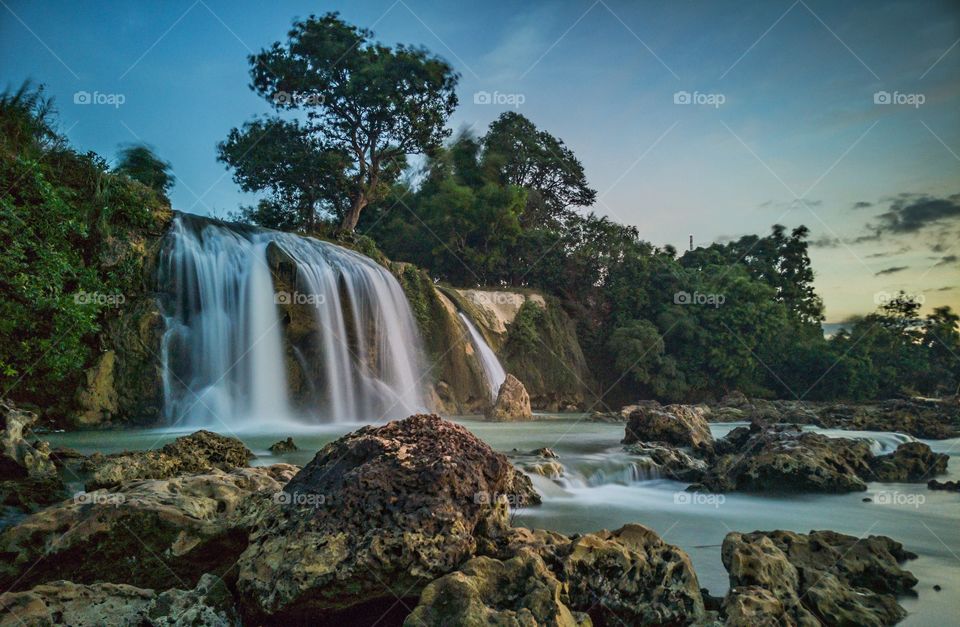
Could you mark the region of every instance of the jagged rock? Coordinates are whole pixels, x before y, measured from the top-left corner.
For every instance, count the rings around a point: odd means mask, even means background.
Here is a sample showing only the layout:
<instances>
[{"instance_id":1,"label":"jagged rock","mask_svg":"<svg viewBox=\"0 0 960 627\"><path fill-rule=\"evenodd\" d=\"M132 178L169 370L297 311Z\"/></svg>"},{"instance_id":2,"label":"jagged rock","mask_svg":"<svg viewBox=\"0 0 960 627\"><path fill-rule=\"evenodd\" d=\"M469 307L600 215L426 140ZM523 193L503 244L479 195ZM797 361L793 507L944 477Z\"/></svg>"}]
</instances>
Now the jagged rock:
<instances>
[{"instance_id":1,"label":"jagged rock","mask_svg":"<svg viewBox=\"0 0 960 627\"><path fill-rule=\"evenodd\" d=\"M907 614L897 603L895 596L913 588L918 583L914 576L900 567L899 563L917 556L904 550L901 544L883 536L872 536L862 539L830 531L815 531L805 534L783 531L727 534L722 547L722 560L730 576L731 589L725 602L729 617L743 617L742 625L748 622L743 610L748 610L763 624L819 625L821 621L830 624L853 625L893 625ZM771 594L760 593L758 587ZM774 601L780 601L782 611Z\"/></svg>"},{"instance_id":2,"label":"jagged rock","mask_svg":"<svg viewBox=\"0 0 960 627\"><path fill-rule=\"evenodd\" d=\"M949 481L941 482L932 478L927 484L927 487L932 490L960 491L960 481Z\"/></svg>"},{"instance_id":3,"label":"jagged rock","mask_svg":"<svg viewBox=\"0 0 960 627\"><path fill-rule=\"evenodd\" d=\"M515 469L508 460L461 426L434 415L417 415L381 426L366 426L327 445L285 486L286 502L266 503L246 550L239 559L237 588L251 622L294 620L307 616L316 617L389 599L392 604L394 594L417 595L431 580L451 572L473 555L484 535L507 526L508 505L540 502L527 476Z\"/></svg>"},{"instance_id":4,"label":"jagged rock","mask_svg":"<svg viewBox=\"0 0 960 627\"><path fill-rule=\"evenodd\" d=\"M630 416L623 443L630 444L637 442L662 442L678 446L687 446L697 449L711 449L713 441L707 420L710 411L705 406L671 405L660 407L648 406L640 406Z\"/></svg>"},{"instance_id":5,"label":"jagged rock","mask_svg":"<svg viewBox=\"0 0 960 627\"><path fill-rule=\"evenodd\" d=\"M873 474L878 481L891 482L903 482L920 481L932 476L946 472L949 456L945 454L934 453L927 444L919 442L908 442L899 445L895 451L887 455L876 457L871 464Z\"/></svg>"},{"instance_id":6,"label":"jagged rock","mask_svg":"<svg viewBox=\"0 0 960 627\"><path fill-rule=\"evenodd\" d=\"M14 480L0 481L0 505L8 506L24 512L34 512L41 508L58 502L67 497L66 487L58 475L49 476L29 477Z\"/></svg>"},{"instance_id":7,"label":"jagged rock","mask_svg":"<svg viewBox=\"0 0 960 627\"><path fill-rule=\"evenodd\" d=\"M500 388L496 401L491 409L486 414L487 419L493 421L516 421L531 420L533 416L528 393L522 383L511 374L507 374L506 378Z\"/></svg>"},{"instance_id":8,"label":"jagged rock","mask_svg":"<svg viewBox=\"0 0 960 627\"><path fill-rule=\"evenodd\" d=\"M679 481L694 482L700 481L707 469L707 463L686 453L682 450L656 443L639 442L625 446L625 450L630 454L646 458L656 466L657 471L661 476Z\"/></svg>"},{"instance_id":9,"label":"jagged rock","mask_svg":"<svg viewBox=\"0 0 960 627\"><path fill-rule=\"evenodd\" d=\"M643 400L636 403L623 406L619 411L595 411L590 415L589 420L596 422L609 422L613 423L620 422L628 422L632 413L642 408L660 408L661 406L659 402L655 400Z\"/></svg>"},{"instance_id":10,"label":"jagged rock","mask_svg":"<svg viewBox=\"0 0 960 627\"><path fill-rule=\"evenodd\" d=\"M163 589L187 583L193 585L204 572L220 573L231 566L247 544L247 532L236 518L241 504L254 494L275 495L298 469L286 463L267 467L238 469L228 473L216 470L209 473L162 480L146 480L126 483L115 489L78 493L74 498L42 510L0 533L0 587L22 589L41 582L67 578L78 583L111 582Z\"/></svg>"},{"instance_id":11,"label":"jagged rock","mask_svg":"<svg viewBox=\"0 0 960 627\"><path fill-rule=\"evenodd\" d=\"M527 473L538 475L550 479L559 479L563 477L565 473L565 468L561 463L554 461L540 461L536 462L519 463L519 467Z\"/></svg>"},{"instance_id":12,"label":"jagged rock","mask_svg":"<svg viewBox=\"0 0 960 627\"><path fill-rule=\"evenodd\" d=\"M272 454L277 455L295 452L299 450L291 437L289 437L285 440L279 441L270 446L269 449Z\"/></svg>"},{"instance_id":13,"label":"jagged rock","mask_svg":"<svg viewBox=\"0 0 960 627\"><path fill-rule=\"evenodd\" d=\"M543 448L536 449L530 452L530 454L543 458L548 459L558 459L558 455L551 449L546 447L541 447Z\"/></svg>"},{"instance_id":14,"label":"jagged rock","mask_svg":"<svg viewBox=\"0 0 960 627\"><path fill-rule=\"evenodd\" d=\"M162 627L189 625L197 627L227 627L238 624L233 598L224 583L213 575L205 574L193 590L172 589L158 594L153 590L123 584L101 583L86 585L61 580L39 585L27 591L0 594L0 604L6 611L0 619L0 627L16 626L37 627L60 624L76 627L98 627L102 625L120 625Z\"/></svg>"},{"instance_id":15,"label":"jagged rock","mask_svg":"<svg viewBox=\"0 0 960 627\"><path fill-rule=\"evenodd\" d=\"M457 571L433 581L423 591L418 605L405 621L406 626L445 627L451 625L475 626L502 625L516 625L568 627L593 625L588 616L574 613L560 600L563 586L547 568L541 558L530 550L505 561L482 556L471 559Z\"/></svg>"},{"instance_id":16,"label":"jagged rock","mask_svg":"<svg viewBox=\"0 0 960 627\"><path fill-rule=\"evenodd\" d=\"M772 592L760 586L742 586L731 589L724 601L721 610L726 618L723 624L727 627L780 627L784 625L794 625L798 622L792 617L788 617L783 601L775 596ZM817 622L807 624L818 625Z\"/></svg>"},{"instance_id":17,"label":"jagged rock","mask_svg":"<svg viewBox=\"0 0 960 627\"><path fill-rule=\"evenodd\" d=\"M140 479L164 479L188 473L201 473L216 469L226 471L247 466L254 455L240 440L208 431L202 430L187 436L183 436L157 450L133 452L107 456L93 455L86 459L81 469L91 474L85 485L90 490L116 486L125 481Z\"/></svg>"},{"instance_id":18,"label":"jagged rock","mask_svg":"<svg viewBox=\"0 0 960 627\"><path fill-rule=\"evenodd\" d=\"M32 412L17 409L13 404L5 400L0 400L0 462L0 480L12 480L53 475L57 472L50 458L49 445L45 442L38 442L32 445L27 442L25 435L37 423L38 417Z\"/></svg>"},{"instance_id":19,"label":"jagged rock","mask_svg":"<svg viewBox=\"0 0 960 627\"><path fill-rule=\"evenodd\" d=\"M733 491L814 492L838 493L865 490L867 486L861 478L870 474L870 461L873 457L868 444L863 441L839 438L833 438L788 427L765 428L759 425L749 428L737 428L716 449L724 454L709 469L700 482L708 491L721 492Z\"/></svg>"}]
</instances>

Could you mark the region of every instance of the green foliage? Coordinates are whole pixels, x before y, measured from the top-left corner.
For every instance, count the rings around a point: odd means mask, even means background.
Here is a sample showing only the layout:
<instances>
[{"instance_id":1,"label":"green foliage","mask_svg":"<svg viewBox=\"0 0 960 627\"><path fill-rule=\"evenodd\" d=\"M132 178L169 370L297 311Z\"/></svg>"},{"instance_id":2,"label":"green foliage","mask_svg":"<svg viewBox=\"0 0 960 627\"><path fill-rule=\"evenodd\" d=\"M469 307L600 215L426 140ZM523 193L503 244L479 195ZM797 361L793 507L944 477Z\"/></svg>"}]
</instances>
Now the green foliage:
<instances>
[{"instance_id":1,"label":"green foliage","mask_svg":"<svg viewBox=\"0 0 960 627\"><path fill-rule=\"evenodd\" d=\"M52 105L39 90L25 85L17 91L0 94L0 382L2 395L39 403L70 402L63 393L72 389L90 360L96 334L106 316L111 315L111 298L89 298L90 293L108 297L129 293L140 285L139 259L115 255L108 267L100 261L124 230L149 224L153 210L163 205L156 192L133 180L108 173L105 162L94 154L81 155L67 147L66 141L55 132Z\"/></svg>"},{"instance_id":2,"label":"green foliage","mask_svg":"<svg viewBox=\"0 0 960 627\"><path fill-rule=\"evenodd\" d=\"M118 163L115 169L116 173L127 175L132 179L154 190L160 197L165 198L174 183L174 178L171 168L171 164L160 159L149 146L142 144L136 144L120 149Z\"/></svg>"},{"instance_id":3,"label":"green foliage","mask_svg":"<svg viewBox=\"0 0 960 627\"><path fill-rule=\"evenodd\" d=\"M540 329L545 317L545 309L531 300L525 300L518 311L509 329L505 347L507 352L517 355L528 352L534 352L538 350L543 342Z\"/></svg>"}]
</instances>

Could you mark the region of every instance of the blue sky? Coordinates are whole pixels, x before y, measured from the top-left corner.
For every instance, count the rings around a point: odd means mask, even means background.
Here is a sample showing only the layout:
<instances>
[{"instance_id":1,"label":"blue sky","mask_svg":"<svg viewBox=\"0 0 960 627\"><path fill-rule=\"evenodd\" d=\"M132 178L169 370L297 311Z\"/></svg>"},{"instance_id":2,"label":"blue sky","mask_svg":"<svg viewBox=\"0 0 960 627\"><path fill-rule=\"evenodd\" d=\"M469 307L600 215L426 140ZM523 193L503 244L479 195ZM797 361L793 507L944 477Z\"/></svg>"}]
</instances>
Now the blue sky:
<instances>
[{"instance_id":1,"label":"blue sky","mask_svg":"<svg viewBox=\"0 0 960 627\"><path fill-rule=\"evenodd\" d=\"M373 29L379 41L422 45L451 62L462 75L458 90L461 104L450 125L455 129L471 128L480 133L504 110L514 108L562 139L577 153L600 197L594 211L638 226L645 240L684 248L691 233L698 245L766 230L775 222L810 227L817 245L810 251L830 322L871 310L884 293L904 289L923 294L927 307L960 302L960 5L955 2L841 2L770 0L751 2L425 2L416 0L338 3L316 2L31 2L0 0L0 73L14 87L27 78L44 83L58 102L62 128L75 146L112 158L120 144L145 140L173 165L178 180L171 199L178 210L224 215L250 202L215 158L215 145L234 127L269 108L249 90L247 54L284 38L293 18L337 10L350 22ZM76 92L86 92L103 103L74 103ZM491 105L474 102L480 92L491 93Z\"/></svg>"}]
</instances>

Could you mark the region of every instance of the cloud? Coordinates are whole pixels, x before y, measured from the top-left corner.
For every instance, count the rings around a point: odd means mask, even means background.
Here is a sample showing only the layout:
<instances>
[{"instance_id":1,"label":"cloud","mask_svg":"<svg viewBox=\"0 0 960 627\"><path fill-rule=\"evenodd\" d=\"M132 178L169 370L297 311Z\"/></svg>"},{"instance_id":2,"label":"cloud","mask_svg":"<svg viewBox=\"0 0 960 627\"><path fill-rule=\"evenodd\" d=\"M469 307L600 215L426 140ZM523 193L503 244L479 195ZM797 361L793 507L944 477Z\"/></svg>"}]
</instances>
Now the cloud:
<instances>
[{"instance_id":1,"label":"cloud","mask_svg":"<svg viewBox=\"0 0 960 627\"><path fill-rule=\"evenodd\" d=\"M908 266L894 266L879 271L875 273L875 276L889 275L897 273L908 269Z\"/></svg>"},{"instance_id":2,"label":"cloud","mask_svg":"<svg viewBox=\"0 0 960 627\"><path fill-rule=\"evenodd\" d=\"M933 291L942 292L951 291L957 289L957 286L944 286L946 287L942 287L935 290Z\"/></svg>"},{"instance_id":3,"label":"cloud","mask_svg":"<svg viewBox=\"0 0 960 627\"><path fill-rule=\"evenodd\" d=\"M840 238L825 236L809 241L809 245L814 248L836 248L842 245L842 242Z\"/></svg>"},{"instance_id":4,"label":"cloud","mask_svg":"<svg viewBox=\"0 0 960 627\"><path fill-rule=\"evenodd\" d=\"M935 267L940 266L950 265L956 263L960 257L954 254L946 255L941 258L935 265Z\"/></svg>"},{"instance_id":5,"label":"cloud","mask_svg":"<svg viewBox=\"0 0 960 627\"><path fill-rule=\"evenodd\" d=\"M868 208L873 206L872 202L863 201L859 201L854 203L852 208L855 210Z\"/></svg>"},{"instance_id":6,"label":"cloud","mask_svg":"<svg viewBox=\"0 0 960 627\"><path fill-rule=\"evenodd\" d=\"M956 194L943 198L939 198L927 195L902 194L891 202L888 211L877 216L879 223L872 227L876 234L904 234L915 233L929 226L960 219L960 194Z\"/></svg>"}]
</instances>

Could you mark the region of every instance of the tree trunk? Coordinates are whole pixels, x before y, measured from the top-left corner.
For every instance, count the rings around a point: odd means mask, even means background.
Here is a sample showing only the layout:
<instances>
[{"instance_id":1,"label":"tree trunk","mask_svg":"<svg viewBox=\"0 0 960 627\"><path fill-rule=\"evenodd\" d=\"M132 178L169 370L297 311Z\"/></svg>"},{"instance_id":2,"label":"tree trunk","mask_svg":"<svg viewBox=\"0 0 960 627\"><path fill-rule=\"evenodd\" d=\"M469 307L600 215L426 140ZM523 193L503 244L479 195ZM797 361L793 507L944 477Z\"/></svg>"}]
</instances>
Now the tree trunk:
<instances>
[{"instance_id":1,"label":"tree trunk","mask_svg":"<svg viewBox=\"0 0 960 627\"><path fill-rule=\"evenodd\" d=\"M340 226L339 231L343 233L352 233L356 227L361 212L368 203L367 196L362 190L353 202L349 211L345 214Z\"/></svg>"}]
</instances>

